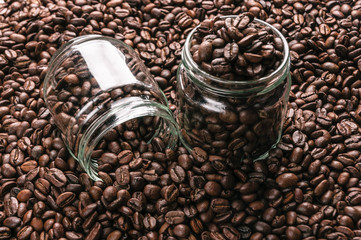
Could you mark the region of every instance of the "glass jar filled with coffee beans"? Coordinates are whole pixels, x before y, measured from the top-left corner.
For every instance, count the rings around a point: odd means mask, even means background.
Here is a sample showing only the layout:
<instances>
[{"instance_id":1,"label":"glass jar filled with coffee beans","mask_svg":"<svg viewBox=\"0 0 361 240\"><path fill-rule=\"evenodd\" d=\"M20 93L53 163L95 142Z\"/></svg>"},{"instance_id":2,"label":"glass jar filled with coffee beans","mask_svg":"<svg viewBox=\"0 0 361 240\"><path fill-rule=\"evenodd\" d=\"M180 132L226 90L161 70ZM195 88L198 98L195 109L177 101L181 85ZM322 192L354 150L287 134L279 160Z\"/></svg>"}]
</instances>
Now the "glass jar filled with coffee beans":
<instances>
[{"instance_id":1,"label":"glass jar filled with coffee beans","mask_svg":"<svg viewBox=\"0 0 361 240\"><path fill-rule=\"evenodd\" d=\"M229 16L217 17L204 21L189 34L185 43L182 54L182 60L178 70L177 108L176 115L177 121L180 127L182 143L190 150L195 147L199 147L228 161L240 160L246 158L257 160L265 158L269 150L277 144L280 138L286 111L291 82L289 48L286 40L279 31L265 22L254 18L252 14L244 13L237 16Z\"/></svg>"},{"instance_id":2,"label":"glass jar filled with coffee beans","mask_svg":"<svg viewBox=\"0 0 361 240\"><path fill-rule=\"evenodd\" d=\"M78 160L84 169L92 179L97 180L97 164L100 157L111 166L124 158L124 149L133 150L140 148L142 143L151 144L155 151L161 151L167 148L172 148L177 144L178 136L177 125L168 106L166 98L137 54L131 47L116 39L95 35L88 35L73 39L68 43L61 47L51 60L43 87L43 91L46 104L51 113L55 123L60 130L64 141L73 157Z\"/></svg>"}]
</instances>

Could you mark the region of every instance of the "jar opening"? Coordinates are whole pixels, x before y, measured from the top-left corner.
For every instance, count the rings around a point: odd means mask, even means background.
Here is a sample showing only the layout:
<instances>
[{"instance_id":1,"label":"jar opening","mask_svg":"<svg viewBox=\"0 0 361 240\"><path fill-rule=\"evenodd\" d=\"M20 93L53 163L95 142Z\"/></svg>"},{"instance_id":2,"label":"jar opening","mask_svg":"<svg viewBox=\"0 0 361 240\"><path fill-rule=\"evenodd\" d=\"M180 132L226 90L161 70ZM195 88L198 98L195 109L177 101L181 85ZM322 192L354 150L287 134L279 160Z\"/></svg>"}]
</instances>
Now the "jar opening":
<instances>
[{"instance_id":1,"label":"jar opening","mask_svg":"<svg viewBox=\"0 0 361 240\"><path fill-rule=\"evenodd\" d=\"M274 34L282 40L283 46L283 54L284 56L281 63L276 70L265 76L257 79L253 79L245 81L235 80L229 80L218 77L208 73L202 69L194 60L190 51L191 46L190 45L193 37L200 25L194 28L188 35L182 51L182 62L186 69L189 70L190 78L195 84L203 89L213 92L217 94L226 95L239 94L241 95L245 93L258 93L262 94L270 91L283 82L289 73L290 63L289 49L287 41L283 35L273 26L261 20L255 18L254 21L270 28ZM237 15L221 16L220 19L231 18L236 18Z\"/></svg>"}]
</instances>

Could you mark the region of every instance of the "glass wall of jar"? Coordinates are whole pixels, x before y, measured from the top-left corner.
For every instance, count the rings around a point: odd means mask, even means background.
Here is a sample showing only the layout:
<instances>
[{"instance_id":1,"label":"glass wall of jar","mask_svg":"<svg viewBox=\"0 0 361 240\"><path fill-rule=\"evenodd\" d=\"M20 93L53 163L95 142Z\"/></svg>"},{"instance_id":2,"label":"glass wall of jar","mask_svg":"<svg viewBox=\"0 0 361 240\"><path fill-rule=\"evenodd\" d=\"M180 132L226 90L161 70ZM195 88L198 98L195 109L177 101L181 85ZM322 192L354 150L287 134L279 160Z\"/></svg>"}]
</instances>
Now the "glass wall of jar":
<instances>
[{"instance_id":1,"label":"glass wall of jar","mask_svg":"<svg viewBox=\"0 0 361 240\"><path fill-rule=\"evenodd\" d=\"M195 147L201 147L211 155L216 155L231 161L246 158L256 160L263 159L268 156L268 151L274 147L279 142L286 113L291 82L289 48L286 40L279 31L264 21L254 19L254 21L269 28L274 35L282 40L283 50L283 58L279 66L273 71L264 77L244 80L227 80L210 74L202 69L194 60L191 53L192 41L195 41L194 36L200 26L194 29L187 37L182 53L182 60L178 70L177 103L176 117L180 130L181 142L190 150ZM221 19L234 18L237 16L225 16Z\"/></svg>"},{"instance_id":2,"label":"glass wall of jar","mask_svg":"<svg viewBox=\"0 0 361 240\"><path fill-rule=\"evenodd\" d=\"M99 156L106 151L111 142L119 142L118 146L125 142L124 148L114 147L108 150L115 154L125 148L135 150L140 147L142 142L151 143L156 147L155 151L161 151L167 148L172 148L177 144L178 134L176 123L168 106L166 98L137 54L131 47L116 39L95 35L86 35L72 40L60 48L51 60L44 84L43 89L45 101L51 113L55 123L60 130L64 141L72 156L77 160L92 179L96 180L98 171L97 164Z\"/></svg>"}]
</instances>

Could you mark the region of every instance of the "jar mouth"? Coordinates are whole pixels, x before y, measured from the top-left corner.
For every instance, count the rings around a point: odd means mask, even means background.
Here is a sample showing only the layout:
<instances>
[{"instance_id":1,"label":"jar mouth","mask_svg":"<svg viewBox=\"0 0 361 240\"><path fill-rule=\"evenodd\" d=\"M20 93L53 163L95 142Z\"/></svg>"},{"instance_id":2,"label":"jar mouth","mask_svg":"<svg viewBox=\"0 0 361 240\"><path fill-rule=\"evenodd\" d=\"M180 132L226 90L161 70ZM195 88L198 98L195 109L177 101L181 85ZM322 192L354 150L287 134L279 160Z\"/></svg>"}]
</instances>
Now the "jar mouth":
<instances>
[{"instance_id":1,"label":"jar mouth","mask_svg":"<svg viewBox=\"0 0 361 240\"><path fill-rule=\"evenodd\" d=\"M244 81L236 80L229 80L218 77L208 73L201 68L193 59L192 55L190 51L190 44L192 40L193 36L196 32L200 25L196 26L189 34L186 39L182 53L183 64L192 71L197 72L195 73L202 78L193 78L194 82L212 89L219 90L221 89L215 87L208 83L202 79L206 79L216 84L219 84L223 86L231 85L234 90L228 90L231 91L237 91L251 85L258 86L269 82L282 75L285 71L285 67L289 67L289 48L288 43L284 36L274 27L268 23L259 19L255 18L254 21L270 28L274 34L282 40L283 46L283 52L284 56L281 63L276 70L265 76L257 79L253 79ZM221 16L220 19L231 18L236 18L238 15L229 15L225 16Z\"/></svg>"}]
</instances>

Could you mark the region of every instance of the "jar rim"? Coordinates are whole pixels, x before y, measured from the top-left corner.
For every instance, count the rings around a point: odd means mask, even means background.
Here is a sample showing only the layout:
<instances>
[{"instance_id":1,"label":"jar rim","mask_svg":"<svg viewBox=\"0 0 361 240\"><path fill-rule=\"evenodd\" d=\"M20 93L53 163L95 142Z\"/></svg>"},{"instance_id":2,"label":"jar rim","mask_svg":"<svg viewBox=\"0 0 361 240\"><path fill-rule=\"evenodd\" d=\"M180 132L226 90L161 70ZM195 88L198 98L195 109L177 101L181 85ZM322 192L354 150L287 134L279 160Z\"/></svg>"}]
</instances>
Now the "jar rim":
<instances>
[{"instance_id":1,"label":"jar rim","mask_svg":"<svg viewBox=\"0 0 361 240\"><path fill-rule=\"evenodd\" d=\"M288 43L282 33L278 31L275 27L268 23L259 19L255 18L253 20L272 29L274 34L282 40L283 46L283 52L284 56L281 63L276 70L267 75L257 79L251 80L242 81L238 80L229 80L214 76L201 69L199 65L194 61L190 51L190 43L192 39L194 34L200 26L200 24L193 29L189 34L186 39L182 53L182 62L189 68L193 71L196 71L197 74L218 84L231 85L237 92L237 87L241 87L248 86L253 84L257 85L269 82L284 71L285 66L288 67L289 58L290 56ZM209 84L203 81L202 78L195 78L196 83L214 88ZM236 18L238 15L227 15L219 17L222 19L231 18Z\"/></svg>"}]
</instances>

